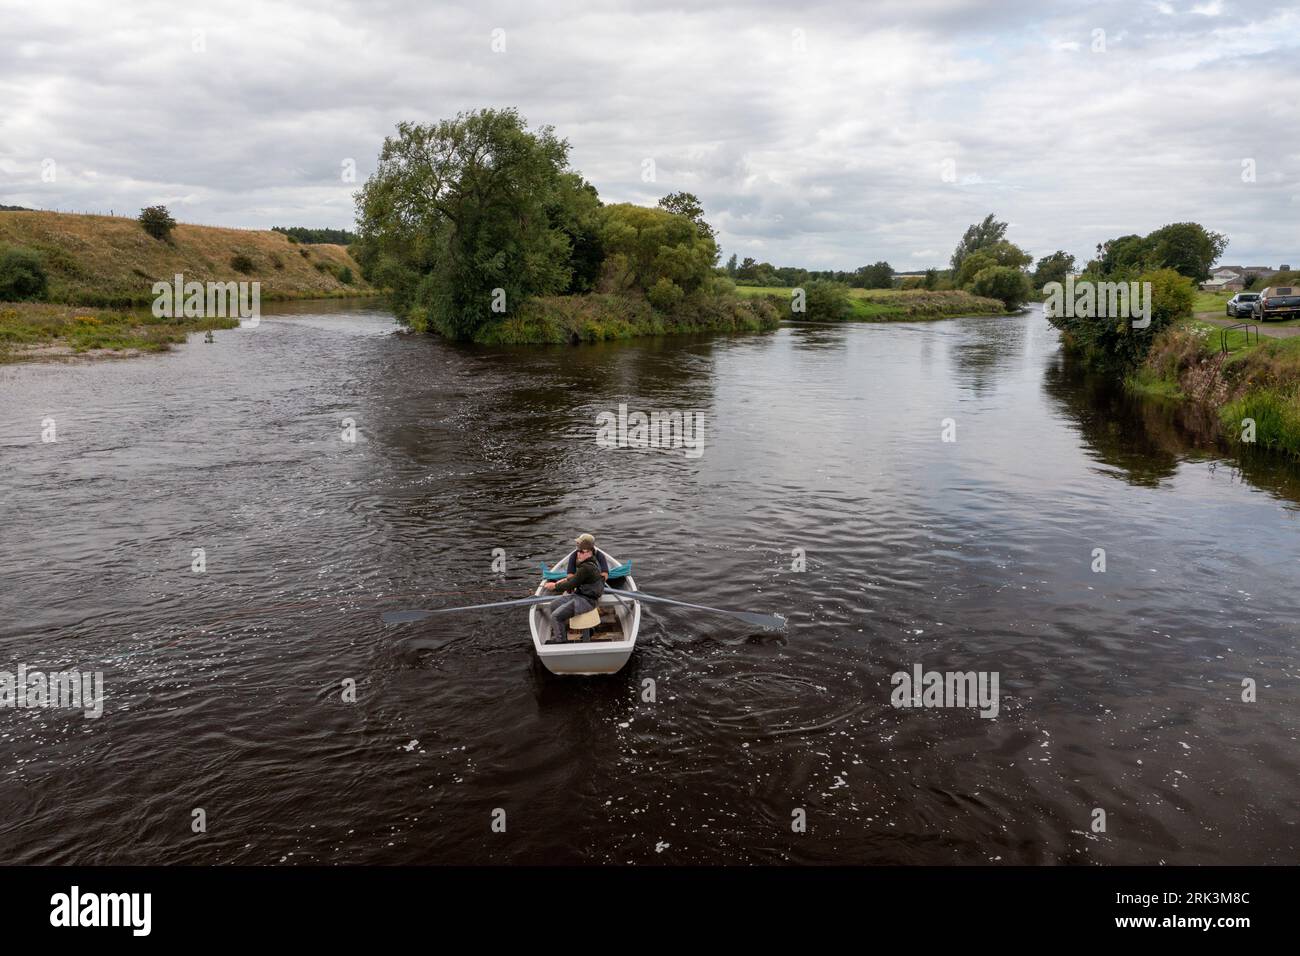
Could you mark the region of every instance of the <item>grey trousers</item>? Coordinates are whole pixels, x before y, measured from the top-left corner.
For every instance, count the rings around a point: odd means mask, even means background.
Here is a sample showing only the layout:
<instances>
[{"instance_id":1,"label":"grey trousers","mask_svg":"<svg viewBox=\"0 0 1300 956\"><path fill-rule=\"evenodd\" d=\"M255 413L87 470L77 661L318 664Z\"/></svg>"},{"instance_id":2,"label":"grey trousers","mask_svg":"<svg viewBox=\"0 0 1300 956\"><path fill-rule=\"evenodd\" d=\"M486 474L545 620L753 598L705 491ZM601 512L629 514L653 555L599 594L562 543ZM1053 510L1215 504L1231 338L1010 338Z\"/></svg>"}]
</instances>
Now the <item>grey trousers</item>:
<instances>
[{"instance_id":1,"label":"grey trousers","mask_svg":"<svg viewBox=\"0 0 1300 956\"><path fill-rule=\"evenodd\" d=\"M550 609L552 625L552 637L557 640L565 640L567 636L568 622L572 617L589 611L596 607L596 603L579 594L573 593L563 596L550 605Z\"/></svg>"}]
</instances>

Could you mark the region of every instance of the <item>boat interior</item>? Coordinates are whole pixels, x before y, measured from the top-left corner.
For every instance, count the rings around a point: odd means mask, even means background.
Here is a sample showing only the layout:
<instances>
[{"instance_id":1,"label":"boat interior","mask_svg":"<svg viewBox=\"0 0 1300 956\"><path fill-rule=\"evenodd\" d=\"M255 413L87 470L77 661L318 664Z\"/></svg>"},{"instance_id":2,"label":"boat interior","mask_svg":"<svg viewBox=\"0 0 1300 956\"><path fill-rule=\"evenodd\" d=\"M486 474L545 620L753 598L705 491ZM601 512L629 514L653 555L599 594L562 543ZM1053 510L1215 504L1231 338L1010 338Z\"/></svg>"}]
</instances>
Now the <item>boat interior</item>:
<instances>
[{"instance_id":1,"label":"boat interior","mask_svg":"<svg viewBox=\"0 0 1300 956\"><path fill-rule=\"evenodd\" d=\"M579 615L569 620L568 641L586 643L628 640L632 616L632 604L625 598L621 599L612 595L618 589L608 588L596 609L586 615ZM549 636L551 629L550 605L540 605L534 609L539 617L539 633Z\"/></svg>"}]
</instances>

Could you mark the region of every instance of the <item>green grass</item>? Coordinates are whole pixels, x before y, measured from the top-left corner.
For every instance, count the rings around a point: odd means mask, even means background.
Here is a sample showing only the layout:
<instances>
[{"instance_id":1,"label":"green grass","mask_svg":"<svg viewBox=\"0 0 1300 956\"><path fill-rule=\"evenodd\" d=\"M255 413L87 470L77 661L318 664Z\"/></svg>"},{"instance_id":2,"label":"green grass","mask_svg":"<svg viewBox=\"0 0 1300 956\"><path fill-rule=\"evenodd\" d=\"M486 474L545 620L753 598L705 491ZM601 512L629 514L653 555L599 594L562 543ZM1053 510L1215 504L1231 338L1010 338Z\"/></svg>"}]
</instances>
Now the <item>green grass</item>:
<instances>
[{"instance_id":1,"label":"green grass","mask_svg":"<svg viewBox=\"0 0 1300 956\"><path fill-rule=\"evenodd\" d=\"M938 291L889 289L873 290L853 288L848 291L854 319L868 321L902 321L933 320L960 316L1005 315L1006 311L1001 302L957 290ZM792 290L788 287L756 286L737 286L736 291L739 295L753 297L767 297L777 299L784 315L788 313Z\"/></svg>"},{"instance_id":2,"label":"green grass","mask_svg":"<svg viewBox=\"0 0 1300 956\"><path fill-rule=\"evenodd\" d=\"M1191 323L1194 327L1206 330L1208 343L1211 348L1217 351L1222 349L1225 333L1228 352L1236 352L1249 347L1253 348L1257 343L1257 337L1253 331L1248 332L1242 329L1231 329L1205 322L1195 321ZM1263 336L1258 337L1261 341Z\"/></svg>"},{"instance_id":3,"label":"green grass","mask_svg":"<svg viewBox=\"0 0 1300 956\"><path fill-rule=\"evenodd\" d=\"M0 303L0 364L50 357L84 354L97 350L112 352L138 351L145 352L166 351L171 345L184 342L189 334L208 330L233 328L239 324L237 319L223 318L197 319L158 319L149 312L83 308L43 303Z\"/></svg>"},{"instance_id":4,"label":"green grass","mask_svg":"<svg viewBox=\"0 0 1300 956\"><path fill-rule=\"evenodd\" d=\"M1236 321L1255 322L1260 325L1285 327L1300 326L1300 318L1281 320L1270 320L1265 323L1244 317L1240 318L1230 317L1225 314L1226 303L1235 293L1197 291L1193 305L1193 313L1198 317L1232 318Z\"/></svg>"},{"instance_id":5,"label":"green grass","mask_svg":"<svg viewBox=\"0 0 1300 956\"><path fill-rule=\"evenodd\" d=\"M323 244L296 246L282 233L179 224L166 242L147 236L138 222L130 218L34 211L28 212L0 211L0 247L13 246L33 250L41 259L49 278L48 301L96 307L128 308L153 302L152 283L171 280L179 272L189 281L260 281L262 300L354 296L376 293L365 281L344 282L339 278L346 267L355 281L361 271L345 247Z\"/></svg>"},{"instance_id":6,"label":"green grass","mask_svg":"<svg viewBox=\"0 0 1300 956\"><path fill-rule=\"evenodd\" d=\"M1225 312L1226 302L1236 293L1203 291L1197 290L1193 305L1194 314L1213 313L1220 317L1226 317Z\"/></svg>"},{"instance_id":7,"label":"green grass","mask_svg":"<svg viewBox=\"0 0 1300 956\"><path fill-rule=\"evenodd\" d=\"M1166 399L1181 399L1185 397L1179 384L1176 380L1164 377L1154 370L1146 366L1142 366L1135 372L1125 379L1125 385L1128 390L1136 394L1149 398Z\"/></svg>"},{"instance_id":8,"label":"green grass","mask_svg":"<svg viewBox=\"0 0 1300 956\"><path fill-rule=\"evenodd\" d=\"M1300 459L1300 392L1293 387L1289 391L1267 388L1249 392L1237 400L1228 403L1221 409L1220 416L1226 433L1235 441L1242 443L1243 421L1251 418L1255 424L1255 445Z\"/></svg>"},{"instance_id":9,"label":"green grass","mask_svg":"<svg viewBox=\"0 0 1300 956\"><path fill-rule=\"evenodd\" d=\"M1200 401L1217 410L1224 437L1242 447L1256 447L1300 459L1300 337L1283 339L1263 337L1256 345L1253 336L1249 345L1239 329L1228 333L1229 355L1220 359L1221 327L1194 320L1176 325L1159 336L1146 362L1125 381L1132 392L1150 397ZM1256 428L1253 446L1243 442L1243 419L1253 419Z\"/></svg>"}]
</instances>

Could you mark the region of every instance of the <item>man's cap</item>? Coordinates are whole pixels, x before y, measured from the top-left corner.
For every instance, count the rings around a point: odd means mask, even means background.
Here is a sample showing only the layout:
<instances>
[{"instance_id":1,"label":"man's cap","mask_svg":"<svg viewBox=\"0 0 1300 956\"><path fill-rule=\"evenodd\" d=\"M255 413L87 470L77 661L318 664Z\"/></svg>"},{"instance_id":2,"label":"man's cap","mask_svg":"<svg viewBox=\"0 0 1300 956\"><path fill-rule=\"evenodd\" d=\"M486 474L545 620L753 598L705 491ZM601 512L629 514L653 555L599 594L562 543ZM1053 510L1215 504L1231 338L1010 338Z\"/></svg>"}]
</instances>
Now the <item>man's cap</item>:
<instances>
[{"instance_id":1,"label":"man's cap","mask_svg":"<svg viewBox=\"0 0 1300 956\"><path fill-rule=\"evenodd\" d=\"M578 536L575 541L577 550L595 551L595 538L590 534L585 533Z\"/></svg>"}]
</instances>

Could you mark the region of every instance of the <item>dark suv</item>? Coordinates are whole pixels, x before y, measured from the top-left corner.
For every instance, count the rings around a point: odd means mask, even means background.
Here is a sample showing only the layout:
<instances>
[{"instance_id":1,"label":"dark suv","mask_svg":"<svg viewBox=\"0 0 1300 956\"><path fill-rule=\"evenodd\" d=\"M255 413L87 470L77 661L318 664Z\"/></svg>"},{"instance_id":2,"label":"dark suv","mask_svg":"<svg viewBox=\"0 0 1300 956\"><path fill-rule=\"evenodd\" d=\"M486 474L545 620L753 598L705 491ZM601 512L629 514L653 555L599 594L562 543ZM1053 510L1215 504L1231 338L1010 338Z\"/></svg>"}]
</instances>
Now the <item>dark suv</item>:
<instances>
[{"instance_id":1,"label":"dark suv","mask_svg":"<svg viewBox=\"0 0 1300 956\"><path fill-rule=\"evenodd\" d=\"M1253 315L1254 302L1260 297L1259 293L1240 292L1233 296L1226 304L1226 316L1231 317L1244 317Z\"/></svg>"},{"instance_id":2,"label":"dark suv","mask_svg":"<svg viewBox=\"0 0 1300 956\"><path fill-rule=\"evenodd\" d=\"M1300 317L1300 288L1290 286L1265 288L1253 304L1252 314L1256 319L1265 320L1272 318L1283 319Z\"/></svg>"}]
</instances>

